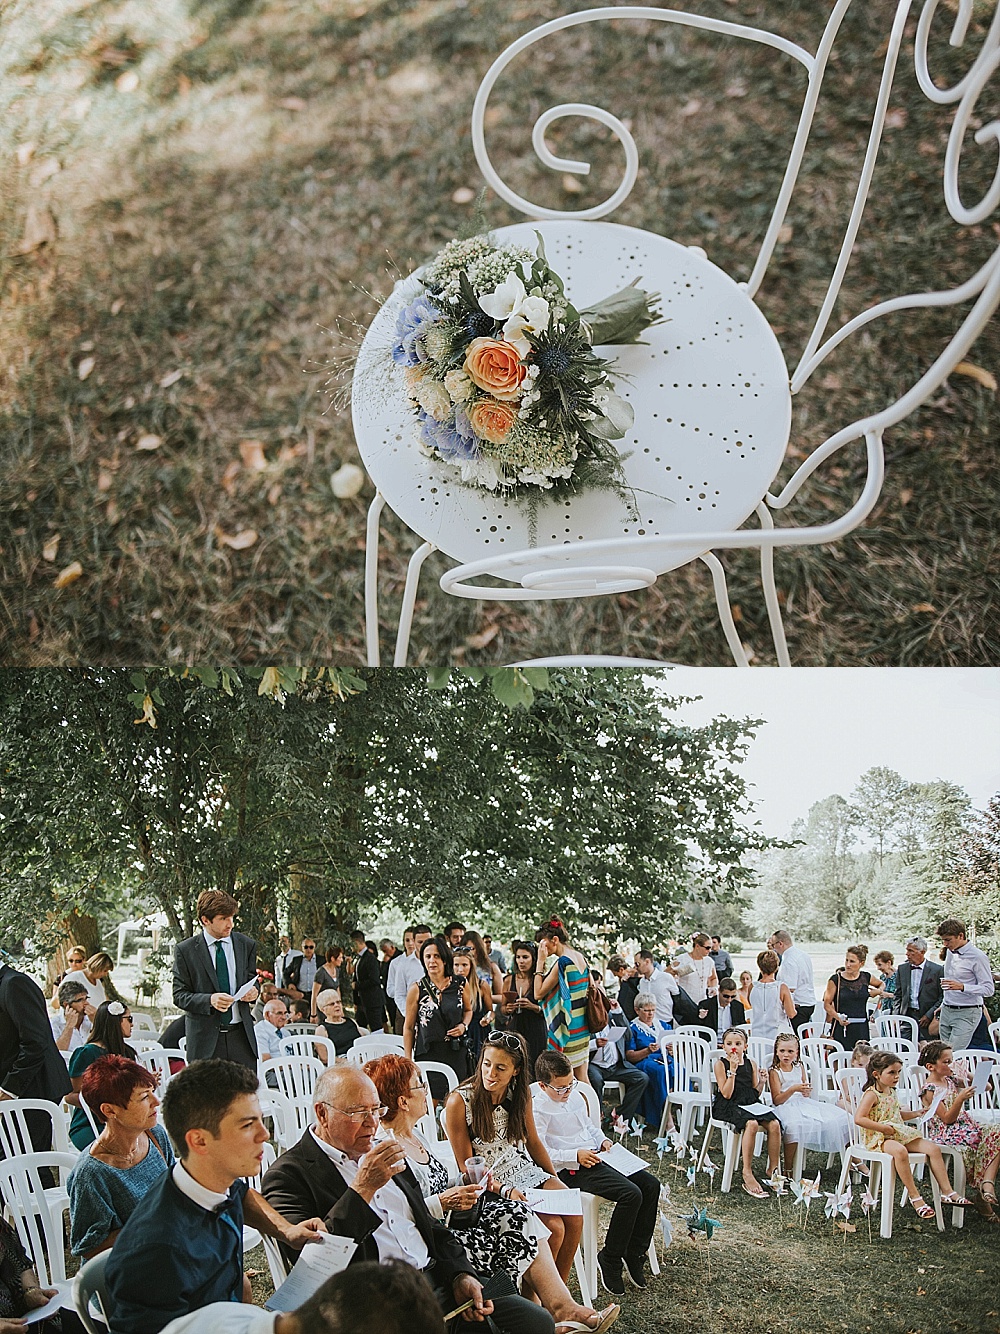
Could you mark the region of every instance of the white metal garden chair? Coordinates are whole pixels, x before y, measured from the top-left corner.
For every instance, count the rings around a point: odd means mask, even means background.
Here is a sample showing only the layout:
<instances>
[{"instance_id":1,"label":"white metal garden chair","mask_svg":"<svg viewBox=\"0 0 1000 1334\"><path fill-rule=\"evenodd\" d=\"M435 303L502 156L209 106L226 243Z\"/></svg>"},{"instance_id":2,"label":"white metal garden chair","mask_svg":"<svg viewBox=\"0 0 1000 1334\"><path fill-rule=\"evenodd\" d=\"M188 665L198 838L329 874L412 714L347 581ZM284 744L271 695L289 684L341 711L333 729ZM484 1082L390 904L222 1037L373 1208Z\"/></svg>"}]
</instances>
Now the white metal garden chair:
<instances>
[{"instance_id":1,"label":"white metal garden chair","mask_svg":"<svg viewBox=\"0 0 1000 1334\"><path fill-rule=\"evenodd\" d=\"M736 665L749 665L731 611L719 549L759 549L764 599L779 665L790 664L773 570L774 550L833 542L852 532L873 512L881 493L884 469L883 435L933 396L971 348L1000 301L1000 249L955 290L904 294L879 302L830 333L831 319L861 227L909 17L919 11L913 58L919 87L932 103L957 106L944 161L944 200L953 221L963 228L982 225L1000 204L1000 177L971 204L960 197L959 168L965 135L976 126L977 100L1000 60L1000 23L996 20L966 75L951 88L935 84L927 49L940 0L898 0L887 28L883 66L870 134L843 240L825 292L809 316L813 330L789 363L756 302L788 214L834 43L854 0L837 0L814 54L780 33L653 5L608 6L565 14L526 33L497 57L480 86L472 116L473 149L486 182L503 199L534 221L496 230L498 239L534 246L537 230L575 305L582 307L641 275L645 286L663 293L668 322L646 332L647 345L616 349L636 421L624 445L625 471L636 496L637 519L598 491L542 503L537 513L538 546L529 541L529 518L518 504L457 483L455 470L424 457L408 439L410 417L404 387L386 372L385 359L397 315L416 292L412 280L403 280L375 318L359 357L352 403L355 431L363 460L377 488L368 519L365 604L368 664L379 665L378 540L381 511L386 504L423 540L409 562L396 640L395 665L405 665L421 566L435 548L458 562L439 581L448 594L481 600L520 601L580 598L642 590L668 571L700 558L711 572L721 625ZM539 206L507 186L493 165L486 147L487 106L499 77L523 51L566 30L631 19L694 29L768 47L806 70L807 82L787 167L750 278L738 283L696 247L684 247L665 237L604 221L630 194L639 174L639 151L627 124L603 108L575 101L554 106L536 120L531 143L543 166L564 174L587 175L590 164L556 156L545 139L550 125L572 116L606 125L625 153L625 179L604 202L575 212ZM771 491L789 444L793 399L838 349L890 312L972 303L952 338L903 394L875 412L846 423L806 454L778 494ZM775 527L774 516L787 510L815 471L849 445L864 451L866 475L854 503L827 523ZM973 0L958 0L950 44L963 45L973 13ZM995 136L989 124L974 134L981 146ZM499 587L476 583L485 575L506 581ZM363 392L374 375L381 392Z\"/></svg>"},{"instance_id":2,"label":"white metal garden chair","mask_svg":"<svg viewBox=\"0 0 1000 1334\"><path fill-rule=\"evenodd\" d=\"M919 1027L916 1021L909 1017L887 1014L877 1014L871 1022L872 1044L877 1047L882 1046L881 1038L886 1037L901 1037L910 1041L915 1049L919 1047Z\"/></svg>"},{"instance_id":3,"label":"white metal garden chair","mask_svg":"<svg viewBox=\"0 0 1000 1334\"><path fill-rule=\"evenodd\" d=\"M1000 1123L1000 1055L981 1049L961 1049L953 1052L953 1061L964 1061L968 1069L970 1078L974 1076L979 1064L988 1062L994 1067L988 1084L983 1092L975 1095L965 1103L965 1108L973 1119L985 1125Z\"/></svg>"}]
</instances>

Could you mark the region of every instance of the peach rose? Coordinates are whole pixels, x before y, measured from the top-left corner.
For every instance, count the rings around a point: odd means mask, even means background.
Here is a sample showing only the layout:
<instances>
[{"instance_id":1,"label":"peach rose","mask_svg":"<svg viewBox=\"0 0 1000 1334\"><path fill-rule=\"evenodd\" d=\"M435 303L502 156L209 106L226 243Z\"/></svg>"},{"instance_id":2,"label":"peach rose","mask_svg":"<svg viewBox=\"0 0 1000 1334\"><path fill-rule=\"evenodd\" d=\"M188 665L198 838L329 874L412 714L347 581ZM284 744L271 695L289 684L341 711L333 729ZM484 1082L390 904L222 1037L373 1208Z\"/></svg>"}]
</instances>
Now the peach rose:
<instances>
[{"instance_id":1,"label":"peach rose","mask_svg":"<svg viewBox=\"0 0 1000 1334\"><path fill-rule=\"evenodd\" d=\"M518 352L512 343L481 337L473 340L469 346L464 368L476 386L502 400L512 400L518 398L521 383L525 377L527 369L522 362Z\"/></svg>"},{"instance_id":2,"label":"peach rose","mask_svg":"<svg viewBox=\"0 0 1000 1334\"><path fill-rule=\"evenodd\" d=\"M517 416L515 409L507 403L491 399L484 399L476 402L469 412L469 419L476 436L498 445L506 443Z\"/></svg>"}]
</instances>

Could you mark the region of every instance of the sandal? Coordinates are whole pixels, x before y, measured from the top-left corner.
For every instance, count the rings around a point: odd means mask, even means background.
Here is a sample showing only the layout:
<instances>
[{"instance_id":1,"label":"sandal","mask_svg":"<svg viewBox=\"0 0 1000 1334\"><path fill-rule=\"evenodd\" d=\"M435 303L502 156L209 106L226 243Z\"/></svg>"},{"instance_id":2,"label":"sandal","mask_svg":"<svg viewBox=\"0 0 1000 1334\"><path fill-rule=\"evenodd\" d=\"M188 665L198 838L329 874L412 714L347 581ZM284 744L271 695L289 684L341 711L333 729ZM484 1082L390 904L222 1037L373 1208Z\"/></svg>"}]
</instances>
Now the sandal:
<instances>
[{"instance_id":1,"label":"sandal","mask_svg":"<svg viewBox=\"0 0 1000 1334\"><path fill-rule=\"evenodd\" d=\"M757 1190L752 1190L744 1183L741 1188L749 1197L759 1200L765 1200L769 1198L767 1192L762 1188L758 1182L754 1182L757 1186Z\"/></svg>"},{"instance_id":2,"label":"sandal","mask_svg":"<svg viewBox=\"0 0 1000 1334\"><path fill-rule=\"evenodd\" d=\"M960 1195L953 1191L948 1195L941 1195L941 1201L942 1205L959 1208L972 1207L973 1202Z\"/></svg>"},{"instance_id":3,"label":"sandal","mask_svg":"<svg viewBox=\"0 0 1000 1334\"><path fill-rule=\"evenodd\" d=\"M570 1320L557 1322L555 1328L557 1334L604 1334L618 1319L621 1309L619 1305L613 1304L596 1313L599 1322L594 1326L580 1321Z\"/></svg>"},{"instance_id":4,"label":"sandal","mask_svg":"<svg viewBox=\"0 0 1000 1334\"><path fill-rule=\"evenodd\" d=\"M992 1206L998 1204L995 1183L991 1182L983 1182L979 1188L979 1193L983 1201Z\"/></svg>"},{"instance_id":5,"label":"sandal","mask_svg":"<svg viewBox=\"0 0 1000 1334\"><path fill-rule=\"evenodd\" d=\"M918 1195L917 1197L907 1197L910 1204L919 1217L923 1220L933 1219L935 1216L935 1210L924 1200L922 1196Z\"/></svg>"}]
</instances>

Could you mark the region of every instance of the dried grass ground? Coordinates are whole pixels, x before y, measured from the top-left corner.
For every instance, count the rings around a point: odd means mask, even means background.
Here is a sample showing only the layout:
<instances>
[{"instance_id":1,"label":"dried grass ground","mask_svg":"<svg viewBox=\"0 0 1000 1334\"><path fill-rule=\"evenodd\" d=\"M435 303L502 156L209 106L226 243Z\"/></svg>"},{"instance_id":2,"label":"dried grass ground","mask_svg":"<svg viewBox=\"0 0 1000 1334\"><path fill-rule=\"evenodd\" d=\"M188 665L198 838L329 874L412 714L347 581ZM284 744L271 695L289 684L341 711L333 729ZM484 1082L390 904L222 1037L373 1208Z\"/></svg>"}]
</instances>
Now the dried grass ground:
<instances>
[{"instance_id":1,"label":"dried grass ground","mask_svg":"<svg viewBox=\"0 0 1000 1334\"><path fill-rule=\"evenodd\" d=\"M347 416L329 409L322 391L336 323L365 325L393 279L462 227L470 211L452 195L479 188L468 128L473 92L494 54L534 23L584 6L567 0L79 0L12 0L0 14L0 654L8 664L361 659L364 510L371 489L346 502L333 498L330 473L357 457ZM517 64L495 94L490 146L514 183L546 201L568 198L532 158L529 127L556 100L592 100L631 120L644 163L635 194L615 217L701 246L739 278L748 273L790 141L801 79L773 54L655 25L623 22L568 34ZM888 483L876 513L840 546L777 558L794 661L803 665L986 664L999 660L997 395L973 379L955 377L926 409L888 436ZM666 578L645 594L538 608L479 606L444 597L430 562L417 611L413 644L419 661L495 660L570 649L661 656L695 664L727 661L706 572L699 566ZM954 283L971 273L997 241L992 224L959 235L940 202L947 116L920 97L908 59L900 71L870 214L839 309L850 315L881 295ZM761 299L792 362L808 328L793 298L819 295L831 264L877 81L875 66L891 6L857 4L848 19L784 241ZM914 379L953 322L939 316L888 323L802 396L792 451ZM813 46L829 6L803 0L689 0L696 11L773 26ZM573 206L601 199L617 179L617 149L601 128L569 120L553 137L565 152L596 162ZM741 633L756 661L772 660L752 557L726 556ZM851 503L863 475L860 455L849 452L810 487L804 517L819 520ZM383 560L387 607L397 599L413 539L390 521ZM991 154L967 145L969 199L988 177ZM996 324L972 352L977 364L998 370ZM994 5L978 1L969 43L977 50ZM494 200L491 223L515 220Z\"/></svg>"},{"instance_id":2,"label":"dried grass ground","mask_svg":"<svg viewBox=\"0 0 1000 1334\"><path fill-rule=\"evenodd\" d=\"M801 1228L801 1210L792 1209L789 1198L756 1203L739 1190L707 1197L708 1177L699 1175L695 1195L669 1159L657 1168L656 1154L643 1151L672 1191L669 1216L674 1226L674 1241L666 1253L659 1247L661 1274L643 1293L629 1286L615 1334L831 1334L990 1334L1000 1330L1000 1295L998 1291L1000 1227L988 1225L969 1209L963 1230L920 1225L909 1210L897 1210L893 1238L879 1241L876 1223L870 1244L857 1190L851 1220L858 1230L846 1236L823 1217L821 1203L812 1205L805 1230ZM695 1200L724 1225L708 1245L702 1233L694 1243L680 1220ZM273 1292L261 1248L246 1257L256 1301L261 1304ZM823 1173L824 1188L836 1189L838 1169ZM826 1159L810 1153L807 1164L814 1175ZM611 1206L602 1206L602 1236ZM598 1306L610 1300L602 1287Z\"/></svg>"}]
</instances>

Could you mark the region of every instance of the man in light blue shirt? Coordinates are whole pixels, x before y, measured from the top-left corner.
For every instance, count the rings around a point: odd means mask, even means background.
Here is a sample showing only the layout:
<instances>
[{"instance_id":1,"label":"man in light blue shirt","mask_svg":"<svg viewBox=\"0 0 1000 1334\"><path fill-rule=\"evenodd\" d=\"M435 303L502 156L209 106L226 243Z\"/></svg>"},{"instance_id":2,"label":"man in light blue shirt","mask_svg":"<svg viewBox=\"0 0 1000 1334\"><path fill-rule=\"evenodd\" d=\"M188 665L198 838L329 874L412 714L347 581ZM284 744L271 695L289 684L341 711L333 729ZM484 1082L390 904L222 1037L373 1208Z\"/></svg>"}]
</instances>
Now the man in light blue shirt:
<instances>
[{"instance_id":1,"label":"man in light blue shirt","mask_svg":"<svg viewBox=\"0 0 1000 1334\"><path fill-rule=\"evenodd\" d=\"M254 1029L260 1060L266 1061L293 1054L293 1050L283 1035L283 1031L288 1021L288 1012L284 1001L279 998L271 999L265 1006L263 1019L254 1025Z\"/></svg>"},{"instance_id":2,"label":"man in light blue shirt","mask_svg":"<svg viewBox=\"0 0 1000 1334\"><path fill-rule=\"evenodd\" d=\"M967 1049L982 1016L984 1000L994 994L995 985L989 960L983 951L968 942L965 925L956 919L948 919L939 924L938 933L947 951L942 982L943 998L940 1014L940 1038L956 1050Z\"/></svg>"},{"instance_id":3,"label":"man in light blue shirt","mask_svg":"<svg viewBox=\"0 0 1000 1334\"><path fill-rule=\"evenodd\" d=\"M404 931L404 954L395 956L390 963L386 985L386 993L394 1002L397 1008L397 1031L401 1034L405 1017L407 996L410 987L425 975L419 952L424 941L430 938L432 933L426 924L419 924Z\"/></svg>"}]
</instances>

